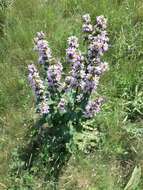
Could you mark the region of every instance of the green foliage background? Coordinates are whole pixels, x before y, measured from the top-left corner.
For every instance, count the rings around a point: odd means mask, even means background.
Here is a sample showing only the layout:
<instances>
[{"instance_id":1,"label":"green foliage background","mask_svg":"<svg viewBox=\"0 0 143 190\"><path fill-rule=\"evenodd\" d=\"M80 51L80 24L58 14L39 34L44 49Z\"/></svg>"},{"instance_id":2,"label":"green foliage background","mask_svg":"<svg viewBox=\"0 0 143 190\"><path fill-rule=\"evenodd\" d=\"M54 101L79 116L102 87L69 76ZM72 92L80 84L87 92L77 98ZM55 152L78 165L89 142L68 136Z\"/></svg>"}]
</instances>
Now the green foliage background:
<instances>
[{"instance_id":1,"label":"green foliage background","mask_svg":"<svg viewBox=\"0 0 143 190\"><path fill-rule=\"evenodd\" d=\"M108 28L111 46L106 58L110 66L110 71L107 72L100 83L99 92L107 97L107 102L102 111L94 121L94 126L99 129L104 136L101 141L95 152L87 155L77 154L76 158L71 158L68 165L62 173L59 183L59 189L71 190L75 189L90 190L117 190L124 189L132 173L134 167L139 164L143 170L143 140L142 142L143 134L143 4L142 0L22 0L4 1L0 0L0 5L0 189L7 189L8 186L14 186L8 178L8 174L11 155L14 149L18 146L23 146L24 142L22 138L26 133L28 128L34 124L36 119L34 115L34 101L32 93L27 80L27 65L33 61L37 63L37 58L32 49L32 39L36 32L42 30L46 32L49 43L56 56L63 57L65 56L66 41L68 36L73 35L77 35L80 39L81 31L81 16L85 13L90 13L93 20L98 15L105 15L108 19L109 26ZM53 189L50 185L45 183L42 177L35 178L28 174L27 174L19 181L13 181L13 183L18 183L19 185L15 190L35 189L40 190ZM141 178L136 190L143 190L143 182Z\"/></svg>"}]
</instances>

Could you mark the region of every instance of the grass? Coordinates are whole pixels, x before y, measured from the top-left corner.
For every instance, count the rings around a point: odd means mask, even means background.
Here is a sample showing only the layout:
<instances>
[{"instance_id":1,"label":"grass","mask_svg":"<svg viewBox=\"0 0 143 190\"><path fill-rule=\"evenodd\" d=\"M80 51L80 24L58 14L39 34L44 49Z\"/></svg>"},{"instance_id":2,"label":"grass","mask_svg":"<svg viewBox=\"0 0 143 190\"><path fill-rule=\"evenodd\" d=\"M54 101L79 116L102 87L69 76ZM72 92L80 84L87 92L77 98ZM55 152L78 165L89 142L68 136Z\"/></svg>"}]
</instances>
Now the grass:
<instances>
[{"instance_id":1,"label":"grass","mask_svg":"<svg viewBox=\"0 0 143 190\"><path fill-rule=\"evenodd\" d=\"M8 3L8 6L1 6L0 13L0 83L0 189L4 189L7 184L10 183L8 178L6 177L9 169L10 158L14 148L23 143L22 137L26 134L27 128L31 126L34 122L34 103L32 93L29 87L27 79L27 65L31 62L37 62L37 57L32 49L32 39L36 32L42 30L46 32L49 43L56 56L60 57L64 57L67 37L74 34L80 38L81 30L81 16L85 13L90 13L93 19L98 15L103 14L108 18L109 28L109 32L111 48L106 57L110 65L110 71L106 73L102 80L99 88L99 92L107 97L107 102L101 114L95 119L95 126L100 127L100 129L105 136L95 153L87 156L80 154L75 158L71 158L67 166L60 177L59 186L60 190L80 189L87 190L118 190L123 189L130 177L134 167L138 164L143 168L143 144L142 140L143 134L142 130L143 114L143 98L142 94L143 86L143 37L143 2L140 0L53 0L16 0ZM32 179L37 186L31 185L31 189L53 189L44 185L44 181L42 178L37 181ZM141 180L136 190L143 190L143 181ZM24 190L26 188L19 185L19 189Z\"/></svg>"}]
</instances>

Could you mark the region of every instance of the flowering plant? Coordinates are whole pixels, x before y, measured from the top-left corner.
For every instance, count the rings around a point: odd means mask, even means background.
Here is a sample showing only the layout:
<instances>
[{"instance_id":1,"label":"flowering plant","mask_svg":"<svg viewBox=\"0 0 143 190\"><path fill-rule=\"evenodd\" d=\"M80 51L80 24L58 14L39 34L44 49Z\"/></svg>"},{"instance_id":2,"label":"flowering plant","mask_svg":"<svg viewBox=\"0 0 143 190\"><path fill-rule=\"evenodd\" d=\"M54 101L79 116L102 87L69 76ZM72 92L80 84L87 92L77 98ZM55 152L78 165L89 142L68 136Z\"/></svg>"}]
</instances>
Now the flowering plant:
<instances>
[{"instance_id":1,"label":"flowering plant","mask_svg":"<svg viewBox=\"0 0 143 190\"><path fill-rule=\"evenodd\" d=\"M73 137L75 131L82 131L82 123L92 118L99 112L104 101L103 97L97 97L96 90L99 83L99 80L102 75L108 68L108 63L104 62L102 58L104 54L108 49L108 44L109 40L108 35L106 30L107 26L107 19L103 16L97 16L95 25L92 25L90 16L91 15L87 14L82 17L83 19L83 25L82 29L84 34L83 39L87 50L85 52L81 52L79 48L78 38L74 36L69 37L67 41L66 58L66 62L70 67L68 76L65 75L62 64L59 59L55 59L52 54L51 50L43 32L38 32L36 38L34 38L34 42L35 46L34 49L38 52L39 58L38 60L39 64L43 66L43 77L41 78L39 73L34 64L28 66L29 74L29 81L32 88L35 94L36 104L36 111L40 114L42 123L40 123L41 127L44 123L48 123L48 128L50 131L54 131L50 137L50 139L54 139L58 144L63 143L67 148L67 144L71 144ZM95 99L91 97L96 97Z\"/></svg>"}]
</instances>

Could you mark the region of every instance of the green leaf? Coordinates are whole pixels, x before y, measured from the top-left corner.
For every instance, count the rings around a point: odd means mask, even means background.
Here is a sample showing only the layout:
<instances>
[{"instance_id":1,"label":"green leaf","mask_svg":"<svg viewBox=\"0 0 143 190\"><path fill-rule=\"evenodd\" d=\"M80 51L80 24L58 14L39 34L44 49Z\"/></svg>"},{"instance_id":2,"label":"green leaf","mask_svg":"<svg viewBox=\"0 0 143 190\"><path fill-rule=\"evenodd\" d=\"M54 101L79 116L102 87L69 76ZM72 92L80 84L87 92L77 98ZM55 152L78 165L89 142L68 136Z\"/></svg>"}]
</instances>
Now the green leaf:
<instances>
[{"instance_id":1,"label":"green leaf","mask_svg":"<svg viewBox=\"0 0 143 190\"><path fill-rule=\"evenodd\" d=\"M129 181L124 189L125 190L134 190L138 185L140 181L141 175L141 166L139 165L135 167L132 173L131 177Z\"/></svg>"}]
</instances>

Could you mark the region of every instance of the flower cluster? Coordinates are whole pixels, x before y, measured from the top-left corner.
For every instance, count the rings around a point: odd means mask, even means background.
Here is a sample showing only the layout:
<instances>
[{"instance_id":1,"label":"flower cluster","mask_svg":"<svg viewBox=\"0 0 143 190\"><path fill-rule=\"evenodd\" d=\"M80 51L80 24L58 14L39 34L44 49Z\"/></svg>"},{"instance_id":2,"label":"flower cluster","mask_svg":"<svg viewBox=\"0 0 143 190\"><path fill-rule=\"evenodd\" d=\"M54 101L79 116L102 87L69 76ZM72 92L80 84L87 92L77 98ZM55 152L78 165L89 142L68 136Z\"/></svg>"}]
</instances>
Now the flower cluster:
<instances>
[{"instance_id":1,"label":"flower cluster","mask_svg":"<svg viewBox=\"0 0 143 190\"><path fill-rule=\"evenodd\" d=\"M83 21L84 23L82 28L83 30L83 32L89 33L93 31L93 27L91 23L91 19L89 14L85 14L87 15L83 15Z\"/></svg>"},{"instance_id":2,"label":"flower cluster","mask_svg":"<svg viewBox=\"0 0 143 190\"><path fill-rule=\"evenodd\" d=\"M78 50L79 45L78 42L78 38L74 36L70 36L72 37L69 37L67 41L68 41L68 48L66 50L67 61L72 64L71 76L66 77L66 80L65 81L68 86L68 87L73 88L77 88L79 85L81 77L81 71L82 71L84 67L83 62L83 57L79 49Z\"/></svg>"},{"instance_id":3,"label":"flower cluster","mask_svg":"<svg viewBox=\"0 0 143 190\"><path fill-rule=\"evenodd\" d=\"M88 50L88 56L91 61L94 61L95 58L98 57L102 56L104 53L105 52L108 50L108 43L109 39L107 35L107 32L105 31L103 31L95 37L91 37L90 35L89 41L90 39L90 44Z\"/></svg>"},{"instance_id":4,"label":"flower cluster","mask_svg":"<svg viewBox=\"0 0 143 190\"><path fill-rule=\"evenodd\" d=\"M59 83L61 79L63 67L61 63L59 61L58 63L54 65L50 65L48 68L47 73L47 77L48 87L53 88L57 88L59 85Z\"/></svg>"},{"instance_id":5,"label":"flower cluster","mask_svg":"<svg viewBox=\"0 0 143 190\"><path fill-rule=\"evenodd\" d=\"M83 29L84 33L87 33L87 30L84 30L85 26L85 22L88 27L89 24L91 29L92 28L92 32L91 30L87 37L88 41L88 51L87 55L88 63L86 69L85 73L84 71L83 79L81 83L82 90L87 93L91 93L94 89L95 91L99 82L100 77L108 68L108 63L104 62L102 62L101 58L103 55L108 49L108 45L109 39L106 31L105 30L107 26L107 20L102 16L97 17L96 20L96 25L92 27L91 23L90 15L88 14L87 14L83 16L83 21L84 21L83 25Z\"/></svg>"},{"instance_id":6,"label":"flower cluster","mask_svg":"<svg viewBox=\"0 0 143 190\"><path fill-rule=\"evenodd\" d=\"M103 102L103 98L98 98L97 100L93 101L89 101L85 108L84 115L86 118L91 118L96 115L96 114L100 112L100 109Z\"/></svg>"},{"instance_id":7,"label":"flower cluster","mask_svg":"<svg viewBox=\"0 0 143 190\"><path fill-rule=\"evenodd\" d=\"M105 30L107 27L107 20L102 14L101 16L97 16L96 19L96 27L98 27L100 29Z\"/></svg>"},{"instance_id":8,"label":"flower cluster","mask_svg":"<svg viewBox=\"0 0 143 190\"><path fill-rule=\"evenodd\" d=\"M81 82L81 87L82 91L86 94L86 93L90 94L94 89L95 91L99 82L99 77L95 76L94 71L93 74L91 70L88 71L87 69L87 73L84 74L83 79Z\"/></svg>"},{"instance_id":9,"label":"flower cluster","mask_svg":"<svg viewBox=\"0 0 143 190\"><path fill-rule=\"evenodd\" d=\"M37 32L37 35L34 39L35 47L34 49L38 51L39 55L39 60L38 60L40 64L44 64L47 65L52 57L51 50L49 47L48 43L45 39L45 34L41 31L42 32Z\"/></svg>"},{"instance_id":10,"label":"flower cluster","mask_svg":"<svg viewBox=\"0 0 143 190\"><path fill-rule=\"evenodd\" d=\"M28 80L29 78L29 82L35 94L37 102L39 102L39 104L37 108L37 112L40 112L42 114L48 114L49 112L49 107L47 101L47 99L45 95L45 87L43 82L40 78L39 74L34 64L32 64L28 66L29 73Z\"/></svg>"},{"instance_id":11,"label":"flower cluster","mask_svg":"<svg viewBox=\"0 0 143 190\"><path fill-rule=\"evenodd\" d=\"M70 36L72 37L69 37L67 41L68 43L68 48L66 50L67 61L71 63L74 63L78 61L76 60L80 60L81 55L79 51L78 50L79 45L78 40L78 38L74 36Z\"/></svg>"},{"instance_id":12,"label":"flower cluster","mask_svg":"<svg viewBox=\"0 0 143 190\"><path fill-rule=\"evenodd\" d=\"M34 65L29 65L29 80L33 90L34 90L37 99L39 111L41 115L46 115L58 114L70 112L68 115L75 116L82 115L81 118L90 118L97 114L100 110L101 106L103 102L103 98L99 98L93 101L91 100L91 96L96 90L99 83L100 78L105 71L108 70L108 63L102 60L104 54L108 49L109 38L106 30L107 26L107 19L103 16L97 16L95 25L92 25L90 16L91 15L87 14L82 17L83 19L83 31L86 36L85 40L88 42L84 44L87 46L87 51L83 53L80 51L79 46L78 38L74 36L69 37L67 41L66 58L66 63L71 65L69 73L63 80L62 76L63 72L63 67L61 63L54 58L53 58L47 41L43 32L38 32L37 36L34 40L35 44L35 48L38 52L39 56L39 63L44 65L45 73L42 81L37 70Z\"/></svg>"},{"instance_id":13,"label":"flower cluster","mask_svg":"<svg viewBox=\"0 0 143 190\"><path fill-rule=\"evenodd\" d=\"M61 98L61 99L58 105L58 110L59 108L60 112L66 112L66 105L67 103L64 98Z\"/></svg>"},{"instance_id":14,"label":"flower cluster","mask_svg":"<svg viewBox=\"0 0 143 190\"><path fill-rule=\"evenodd\" d=\"M43 100L44 90L44 86L43 82L40 78L39 73L34 64L32 64L28 66L29 73L28 80L29 78L29 82L35 94L37 99Z\"/></svg>"},{"instance_id":15,"label":"flower cluster","mask_svg":"<svg viewBox=\"0 0 143 190\"><path fill-rule=\"evenodd\" d=\"M40 112L41 115L45 115L49 113L50 111L49 105L48 104L48 100L45 98L39 105L39 109L37 109L37 112Z\"/></svg>"}]
</instances>

